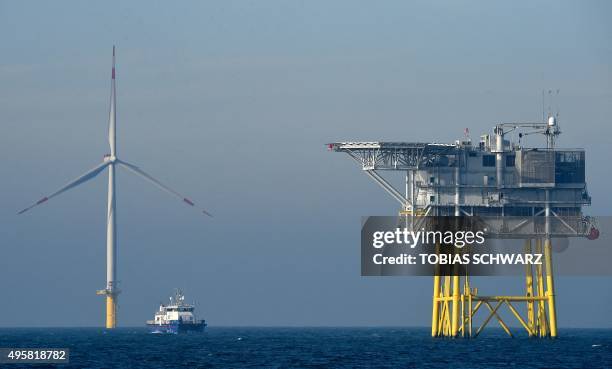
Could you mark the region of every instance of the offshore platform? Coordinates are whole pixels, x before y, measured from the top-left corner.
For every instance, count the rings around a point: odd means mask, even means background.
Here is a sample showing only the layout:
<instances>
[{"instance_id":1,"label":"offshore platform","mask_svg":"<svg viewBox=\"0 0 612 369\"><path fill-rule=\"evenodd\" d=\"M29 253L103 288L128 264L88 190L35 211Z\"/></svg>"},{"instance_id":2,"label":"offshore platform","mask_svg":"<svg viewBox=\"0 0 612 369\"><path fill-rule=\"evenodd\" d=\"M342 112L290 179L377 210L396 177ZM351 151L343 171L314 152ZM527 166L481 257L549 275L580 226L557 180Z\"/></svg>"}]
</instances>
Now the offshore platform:
<instances>
[{"instance_id":1,"label":"offshore platform","mask_svg":"<svg viewBox=\"0 0 612 369\"><path fill-rule=\"evenodd\" d=\"M585 151L581 149L558 149L555 144L561 132L556 117L550 116L542 122L500 123L495 126L492 134L482 135L478 143L473 145L467 130L464 138L451 144L414 142L340 142L328 144L328 150L346 153L359 164L364 172L401 204L400 216L412 219L429 216L479 216L488 220L497 238L523 239L525 253L544 253L544 265L526 265L525 270L525 286L523 295L479 295L477 288L472 287L468 273L461 275L440 275L434 272L431 331L432 337L477 337L494 317L508 335L513 336L510 328L502 318L500 308L506 306L530 337L557 337L557 320L552 253L552 241L576 237L597 238L599 234L595 220L582 214L582 208L591 203L585 180ZM543 135L547 144L542 147L527 147L523 144L527 135ZM478 312L488 310L478 328L473 329L473 319ZM398 172L402 182L401 186L394 185L389 176ZM522 313L519 304L526 304Z\"/></svg>"}]
</instances>

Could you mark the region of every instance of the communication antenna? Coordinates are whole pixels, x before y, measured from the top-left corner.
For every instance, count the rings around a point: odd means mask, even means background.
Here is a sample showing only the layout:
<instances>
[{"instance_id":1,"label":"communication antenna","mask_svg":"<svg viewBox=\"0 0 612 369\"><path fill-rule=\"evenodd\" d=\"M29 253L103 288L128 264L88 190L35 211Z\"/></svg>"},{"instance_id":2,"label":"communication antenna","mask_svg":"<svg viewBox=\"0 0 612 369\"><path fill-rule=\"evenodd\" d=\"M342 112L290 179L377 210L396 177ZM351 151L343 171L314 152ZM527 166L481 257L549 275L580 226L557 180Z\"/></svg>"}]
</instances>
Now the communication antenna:
<instances>
[{"instance_id":1,"label":"communication antenna","mask_svg":"<svg viewBox=\"0 0 612 369\"><path fill-rule=\"evenodd\" d=\"M549 117L552 116L552 111L551 104L553 93L552 89L549 89L548 92L548 102L547 106L548 112L547 116Z\"/></svg>"},{"instance_id":2,"label":"communication antenna","mask_svg":"<svg viewBox=\"0 0 612 369\"><path fill-rule=\"evenodd\" d=\"M556 91L555 99L557 115L558 115L559 107L559 95L560 91L559 87Z\"/></svg>"},{"instance_id":3,"label":"communication antenna","mask_svg":"<svg viewBox=\"0 0 612 369\"><path fill-rule=\"evenodd\" d=\"M560 89L557 89L556 92L556 112L555 114L557 122L557 130L560 131L559 120L560 111L559 102L559 97Z\"/></svg>"},{"instance_id":4,"label":"communication antenna","mask_svg":"<svg viewBox=\"0 0 612 369\"><path fill-rule=\"evenodd\" d=\"M558 97L560 89L553 90L549 88L548 93L549 97L550 96L548 108L548 115L546 120L547 128L545 133L547 137L547 148L554 148L556 137L561 133L558 120L559 114L559 110ZM555 101L554 102L556 106L556 113L553 113L551 108L553 96Z\"/></svg>"},{"instance_id":5,"label":"communication antenna","mask_svg":"<svg viewBox=\"0 0 612 369\"><path fill-rule=\"evenodd\" d=\"M546 122L545 102L545 91L543 88L541 93L542 105L542 122Z\"/></svg>"}]
</instances>

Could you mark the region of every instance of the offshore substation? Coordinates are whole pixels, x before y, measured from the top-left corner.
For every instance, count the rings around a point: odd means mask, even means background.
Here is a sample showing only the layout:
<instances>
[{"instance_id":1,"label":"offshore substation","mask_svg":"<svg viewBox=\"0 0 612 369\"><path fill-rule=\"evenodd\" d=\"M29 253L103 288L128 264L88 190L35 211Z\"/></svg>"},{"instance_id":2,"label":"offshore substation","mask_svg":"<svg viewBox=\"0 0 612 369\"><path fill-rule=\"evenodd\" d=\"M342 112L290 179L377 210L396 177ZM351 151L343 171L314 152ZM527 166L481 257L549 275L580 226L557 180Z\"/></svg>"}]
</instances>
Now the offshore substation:
<instances>
[{"instance_id":1,"label":"offshore substation","mask_svg":"<svg viewBox=\"0 0 612 369\"><path fill-rule=\"evenodd\" d=\"M508 335L514 336L509 326L502 318L500 309L505 306L531 337L557 337L557 320L552 247L553 242L573 237L597 238L599 234L595 220L583 214L583 207L591 204L585 178L585 149L565 149L555 147L561 131L555 116L550 115L542 122L502 123L495 125L492 134L481 135L478 142L472 142L467 130L464 138L453 143L395 142L340 142L328 144L328 150L346 153L360 165L362 170L400 204L400 217L406 217L406 223L415 224L415 219L434 216L476 216L486 220L493 236L502 239L521 239L526 253L536 252L544 254L543 265L526 265L524 275L524 293L520 295L481 295L471 282L469 273L449 275L434 272L431 329L432 337L477 337L494 318ZM533 134L541 147L528 147L525 142ZM478 312L483 315L479 327L473 327L473 320ZM401 178L402 185L397 185L397 177Z\"/></svg>"}]
</instances>

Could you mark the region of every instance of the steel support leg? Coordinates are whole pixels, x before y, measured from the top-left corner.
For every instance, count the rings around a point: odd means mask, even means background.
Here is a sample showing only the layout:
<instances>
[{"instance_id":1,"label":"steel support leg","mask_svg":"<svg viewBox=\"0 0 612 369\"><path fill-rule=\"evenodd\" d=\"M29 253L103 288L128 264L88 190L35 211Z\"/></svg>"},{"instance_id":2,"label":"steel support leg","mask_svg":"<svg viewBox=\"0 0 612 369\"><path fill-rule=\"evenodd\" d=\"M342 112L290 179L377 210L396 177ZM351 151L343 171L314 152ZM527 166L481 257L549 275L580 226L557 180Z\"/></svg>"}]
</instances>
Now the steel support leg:
<instances>
[{"instance_id":1,"label":"steel support leg","mask_svg":"<svg viewBox=\"0 0 612 369\"><path fill-rule=\"evenodd\" d=\"M545 257L546 279L546 289L547 287L546 295L548 299L549 317L550 336L554 339L557 335L556 307L555 300L554 283L552 263L552 249L551 240L548 236L545 241L544 251Z\"/></svg>"}]
</instances>

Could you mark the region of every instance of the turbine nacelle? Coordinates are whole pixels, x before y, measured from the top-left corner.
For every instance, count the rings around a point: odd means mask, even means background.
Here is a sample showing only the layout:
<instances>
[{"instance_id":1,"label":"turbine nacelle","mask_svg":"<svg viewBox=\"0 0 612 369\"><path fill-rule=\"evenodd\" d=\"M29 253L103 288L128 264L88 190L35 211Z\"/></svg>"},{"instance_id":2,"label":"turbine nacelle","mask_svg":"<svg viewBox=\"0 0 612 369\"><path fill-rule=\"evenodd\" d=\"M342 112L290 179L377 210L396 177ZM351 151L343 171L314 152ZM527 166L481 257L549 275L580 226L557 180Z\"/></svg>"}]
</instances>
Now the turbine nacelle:
<instances>
[{"instance_id":1,"label":"turbine nacelle","mask_svg":"<svg viewBox=\"0 0 612 369\"><path fill-rule=\"evenodd\" d=\"M118 159L117 157L110 154L105 154L103 158L103 161L106 163L115 163Z\"/></svg>"}]
</instances>

